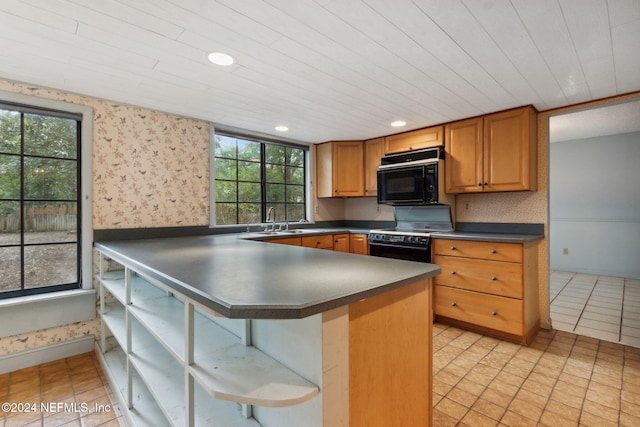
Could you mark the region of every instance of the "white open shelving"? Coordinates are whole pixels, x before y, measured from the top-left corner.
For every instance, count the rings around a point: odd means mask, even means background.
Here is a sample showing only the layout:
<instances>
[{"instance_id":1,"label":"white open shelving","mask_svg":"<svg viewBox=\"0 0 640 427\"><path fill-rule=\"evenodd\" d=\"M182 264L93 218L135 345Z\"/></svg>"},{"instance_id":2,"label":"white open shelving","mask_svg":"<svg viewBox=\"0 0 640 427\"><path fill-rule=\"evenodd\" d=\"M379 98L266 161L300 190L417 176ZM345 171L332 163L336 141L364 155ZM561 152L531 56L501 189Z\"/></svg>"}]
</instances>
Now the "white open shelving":
<instances>
[{"instance_id":1,"label":"white open shelving","mask_svg":"<svg viewBox=\"0 0 640 427\"><path fill-rule=\"evenodd\" d=\"M251 427L260 425L251 415L250 405L281 407L302 404L320 393L318 387L253 346L244 344L251 338L238 336L216 322L214 317L199 310L194 302L174 291L170 292L162 283L137 273L125 265L124 270L99 273L102 327L101 358L112 383L120 396L130 420L136 425L145 425ZM105 258L101 253L101 266L106 265ZM107 292L114 297L106 301Z\"/></svg>"}]
</instances>

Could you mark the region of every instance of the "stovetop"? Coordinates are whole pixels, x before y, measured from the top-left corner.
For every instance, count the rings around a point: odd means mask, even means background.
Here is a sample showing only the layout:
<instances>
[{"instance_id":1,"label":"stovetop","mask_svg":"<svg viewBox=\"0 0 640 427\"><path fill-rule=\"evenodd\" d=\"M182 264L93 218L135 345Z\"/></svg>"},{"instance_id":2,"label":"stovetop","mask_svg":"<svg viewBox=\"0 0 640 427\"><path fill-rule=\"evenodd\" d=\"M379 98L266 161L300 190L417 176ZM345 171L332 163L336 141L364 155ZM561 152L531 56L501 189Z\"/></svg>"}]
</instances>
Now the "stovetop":
<instances>
[{"instance_id":1,"label":"stovetop","mask_svg":"<svg viewBox=\"0 0 640 427\"><path fill-rule=\"evenodd\" d=\"M394 207L394 216L396 220L396 227L387 229L371 230L369 233L369 242L392 243L406 243L422 245L426 245L430 244L430 233L433 232L453 231L450 207L447 205L433 205L431 206L398 206Z\"/></svg>"}]
</instances>

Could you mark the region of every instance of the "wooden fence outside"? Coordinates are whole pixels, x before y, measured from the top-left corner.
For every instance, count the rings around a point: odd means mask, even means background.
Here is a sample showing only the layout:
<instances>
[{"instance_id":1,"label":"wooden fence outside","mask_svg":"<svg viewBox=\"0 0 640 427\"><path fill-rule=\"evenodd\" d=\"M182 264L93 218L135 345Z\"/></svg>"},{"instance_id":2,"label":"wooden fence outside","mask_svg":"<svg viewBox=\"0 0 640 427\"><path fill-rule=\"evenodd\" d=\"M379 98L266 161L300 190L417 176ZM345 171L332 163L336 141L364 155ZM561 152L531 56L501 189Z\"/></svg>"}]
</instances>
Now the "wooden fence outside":
<instances>
[{"instance_id":1,"label":"wooden fence outside","mask_svg":"<svg viewBox=\"0 0 640 427\"><path fill-rule=\"evenodd\" d=\"M77 226L77 210L75 206L58 205L60 206L40 206L30 207L25 209L25 231L30 232L61 231L69 231L76 230ZM20 231L20 216L17 214L0 216L0 232L10 233Z\"/></svg>"}]
</instances>

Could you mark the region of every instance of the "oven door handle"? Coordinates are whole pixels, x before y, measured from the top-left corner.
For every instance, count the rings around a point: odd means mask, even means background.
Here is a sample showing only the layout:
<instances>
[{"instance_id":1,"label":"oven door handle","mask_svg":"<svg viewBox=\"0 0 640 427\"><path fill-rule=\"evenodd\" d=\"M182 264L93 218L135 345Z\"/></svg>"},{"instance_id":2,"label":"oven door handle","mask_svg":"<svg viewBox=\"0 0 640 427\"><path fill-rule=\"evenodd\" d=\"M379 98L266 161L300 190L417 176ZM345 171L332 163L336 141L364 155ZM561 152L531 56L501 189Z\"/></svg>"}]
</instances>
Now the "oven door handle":
<instances>
[{"instance_id":1,"label":"oven door handle","mask_svg":"<svg viewBox=\"0 0 640 427\"><path fill-rule=\"evenodd\" d=\"M411 249L420 251L425 252L429 251L429 246L415 246L407 245L389 244L374 242L369 242L369 245L373 245L383 247L394 248L398 248Z\"/></svg>"}]
</instances>

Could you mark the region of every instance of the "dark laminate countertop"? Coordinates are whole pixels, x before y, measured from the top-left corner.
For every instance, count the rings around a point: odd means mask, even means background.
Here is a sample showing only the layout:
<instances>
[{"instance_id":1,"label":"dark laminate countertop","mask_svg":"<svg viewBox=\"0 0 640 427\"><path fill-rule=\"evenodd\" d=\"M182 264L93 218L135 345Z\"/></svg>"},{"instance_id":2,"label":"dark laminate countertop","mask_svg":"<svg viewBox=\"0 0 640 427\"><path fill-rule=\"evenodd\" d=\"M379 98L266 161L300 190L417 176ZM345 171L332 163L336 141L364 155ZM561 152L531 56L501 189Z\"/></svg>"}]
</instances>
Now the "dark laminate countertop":
<instances>
[{"instance_id":1,"label":"dark laminate countertop","mask_svg":"<svg viewBox=\"0 0 640 427\"><path fill-rule=\"evenodd\" d=\"M238 234L215 236L202 236L105 242L95 243L96 248L116 261L160 281L176 291L230 318L267 319L303 318L416 282L440 274L440 268L436 265L293 246L271 244L239 238Z\"/></svg>"}]
</instances>

